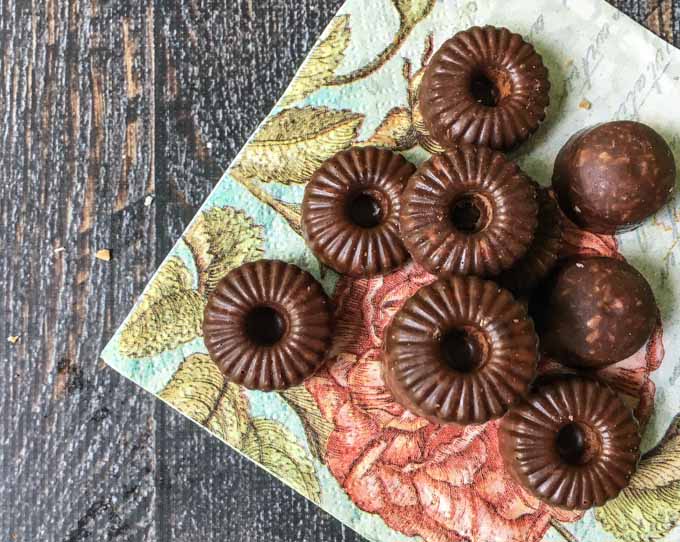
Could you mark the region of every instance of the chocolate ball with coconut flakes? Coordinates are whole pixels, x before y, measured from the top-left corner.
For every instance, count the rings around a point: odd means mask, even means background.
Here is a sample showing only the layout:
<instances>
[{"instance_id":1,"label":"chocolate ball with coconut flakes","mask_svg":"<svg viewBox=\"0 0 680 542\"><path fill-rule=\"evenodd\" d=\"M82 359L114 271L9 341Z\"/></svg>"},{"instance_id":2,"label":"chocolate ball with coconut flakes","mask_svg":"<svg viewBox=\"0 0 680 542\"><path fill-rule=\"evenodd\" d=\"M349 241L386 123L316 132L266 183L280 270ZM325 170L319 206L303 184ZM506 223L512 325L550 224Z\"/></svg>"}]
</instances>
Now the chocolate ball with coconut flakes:
<instances>
[{"instance_id":1,"label":"chocolate ball with coconut flakes","mask_svg":"<svg viewBox=\"0 0 680 542\"><path fill-rule=\"evenodd\" d=\"M605 257L576 258L564 264L553 278L547 298L545 328L543 332L543 343L546 350L566 365L587 368L600 368L626 359L634 354L647 343L657 322L658 310L651 287L643 276L634 268L624 261Z\"/></svg>"},{"instance_id":2,"label":"chocolate ball with coconut flakes","mask_svg":"<svg viewBox=\"0 0 680 542\"><path fill-rule=\"evenodd\" d=\"M657 132L645 124L629 121L615 121L596 125L576 133L562 148L556 160L553 177L553 186L561 208L580 227L597 233L612 234L633 229L662 208L672 197L676 181L676 164L670 147Z\"/></svg>"}]
</instances>

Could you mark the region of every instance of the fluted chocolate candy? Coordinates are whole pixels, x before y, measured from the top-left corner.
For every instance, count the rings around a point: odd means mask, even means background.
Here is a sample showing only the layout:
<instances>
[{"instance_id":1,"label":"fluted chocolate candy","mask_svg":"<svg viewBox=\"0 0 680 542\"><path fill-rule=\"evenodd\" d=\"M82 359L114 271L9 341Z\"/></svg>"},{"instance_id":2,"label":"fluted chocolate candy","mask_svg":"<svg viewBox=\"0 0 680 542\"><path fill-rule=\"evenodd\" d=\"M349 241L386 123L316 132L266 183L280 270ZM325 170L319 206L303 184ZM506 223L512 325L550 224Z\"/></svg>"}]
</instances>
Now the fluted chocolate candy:
<instances>
[{"instance_id":1,"label":"fluted chocolate candy","mask_svg":"<svg viewBox=\"0 0 680 542\"><path fill-rule=\"evenodd\" d=\"M356 277L369 277L388 273L403 264L410 257L399 235L400 196L415 167L400 155L388 150L371 147L344 150L325 162L314 174L306 187L302 207L302 223L305 239L312 250L321 261L338 272Z\"/></svg>"},{"instance_id":2,"label":"fluted chocolate candy","mask_svg":"<svg viewBox=\"0 0 680 542\"><path fill-rule=\"evenodd\" d=\"M331 342L332 322L331 304L318 282L308 273L294 265L272 260L261 260L238 267L220 281L208 301L205 311L203 327L205 345L211 357L228 380L251 389L265 391L285 389L298 384L315 372L323 361Z\"/></svg>"},{"instance_id":3,"label":"fluted chocolate candy","mask_svg":"<svg viewBox=\"0 0 680 542\"><path fill-rule=\"evenodd\" d=\"M439 280L421 289L409 299L395 316L387 332L384 378L396 401L415 413L439 423L476 424L500 417L527 392L536 372L538 341L533 325L523 306L514 299L511 293L492 282L473 277L456 276Z\"/></svg>"},{"instance_id":4,"label":"fluted chocolate candy","mask_svg":"<svg viewBox=\"0 0 680 542\"><path fill-rule=\"evenodd\" d=\"M657 320L657 308L652 290L645 278L634 268L624 261L605 257L576 258L565 264L550 282L547 304L544 312L545 322L544 346L565 364L579 367L598 368L627 359L645 345L652 333Z\"/></svg>"},{"instance_id":5,"label":"fluted chocolate candy","mask_svg":"<svg viewBox=\"0 0 680 542\"><path fill-rule=\"evenodd\" d=\"M444 43L433 57L425 73L420 92L420 103L424 120L430 132L440 145L447 148L460 142L488 146L494 149L506 151L515 148L535 132L545 117L549 99L548 71L533 46L505 28L487 26L471 28L460 32Z\"/></svg>"},{"instance_id":6,"label":"fluted chocolate candy","mask_svg":"<svg viewBox=\"0 0 680 542\"><path fill-rule=\"evenodd\" d=\"M639 427L632 412L610 388L598 382L576 377L567 377L541 387L523 402L514 408L502 419L499 429L499 448L506 467L519 483L540 499L550 504L569 509L586 509L603 504L614 497L627 486L636 468L639 457L640 438Z\"/></svg>"},{"instance_id":7,"label":"fluted chocolate candy","mask_svg":"<svg viewBox=\"0 0 680 542\"><path fill-rule=\"evenodd\" d=\"M553 177L553 185L562 209L574 222L583 228L598 233L611 234L632 229L663 207L671 198L676 182L676 165L671 149L661 136L649 126L634 121L616 121L596 125L577 133L564 145L556 160Z\"/></svg>"},{"instance_id":8,"label":"fluted chocolate candy","mask_svg":"<svg viewBox=\"0 0 680 542\"><path fill-rule=\"evenodd\" d=\"M563 233L562 220L558 206L548 189L541 187L536 183L534 183L537 192L539 205L538 224L533 240L524 256L509 269L501 274L498 278L499 283L517 295L530 293L542 280L548 276L558 262L563 241Z\"/></svg>"},{"instance_id":9,"label":"fluted chocolate candy","mask_svg":"<svg viewBox=\"0 0 680 542\"><path fill-rule=\"evenodd\" d=\"M538 207L536 187L514 162L508 160L502 154L483 147L461 144L426 161L411 178L402 196L400 223L402 237L406 246L415 260L432 273L443 276L454 274L472 274L484 277L494 276L511 267L526 254L536 232Z\"/></svg>"}]
</instances>

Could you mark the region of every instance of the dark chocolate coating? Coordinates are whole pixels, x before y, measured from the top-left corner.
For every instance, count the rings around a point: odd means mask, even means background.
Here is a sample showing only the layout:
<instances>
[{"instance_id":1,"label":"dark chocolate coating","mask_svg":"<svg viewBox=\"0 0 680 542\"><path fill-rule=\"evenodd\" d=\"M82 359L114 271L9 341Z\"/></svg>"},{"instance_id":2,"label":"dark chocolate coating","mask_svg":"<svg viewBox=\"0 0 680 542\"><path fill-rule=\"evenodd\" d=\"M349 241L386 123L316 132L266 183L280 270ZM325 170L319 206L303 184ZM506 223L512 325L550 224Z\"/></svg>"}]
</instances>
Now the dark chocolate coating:
<instances>
[{"instance_id":1,"label":"dark chocolate coating","mask_svg":"<svg viewBox=\"0 0 680 542\"><path fill-rule=\"evenodd\" d=\"M559 258L563 240L563 233L562 220L558 206L548 189L536 185L539 206L538 217L538 224L534 238L525 255L510 269L504 272L499 276L498 281L502 286L510 290L517 295L529 293L533 289L553 270Z\"/></svg>"},{"instance_id":2,"label":"dark chocolate coating","mask_svg":"<svg viewBox=\"0 0 680 542\"><path fill-rule=\"evenodd\" d=\"M316 256L325 264L340 273L356 277L369 277L388 273L400 266L408 259L409 255L400 238L399 229L400 197L408 179L415 172L415 167L400 155L388 150L371 147L349 149L339 153L324 163L314 174L306 187L302 207L302 223L305 239Z\"/></svg>"},{"instance_id":3,"label":"dark chocolate coating","mask_svg":"<svg viewBox=\"0 0 680 542\"><path fill-rule=\"evenodd\" d=\"M433 57L425 73L420 92L421 109L426 126L439 144L447 148L461 141L505 151L516 147L530 136L544 119L549 101L549 88L548 71L532 45L524 41L522 37L504 28L486 26L472 28L458 33L443 44Z\"/></svg>"},{"instance_id":4,"label":"dark chocolate coating","mask_svg":"<svg viewBox=\"0 0 680 542\"><path fill-rule=\"evenodd\" d=\"M220 281L208 300L205 310L203 326L204 341L210 355L228 381L261 391L282 390L296 385L315 372L323 361L331 342L332 324L331 303L318 282L308 273L293 265L279 261L261 260L237 267Z\"/></svg>"},{"instance_id":5,"label":"dark chocolate coating","mask_svg":"<svg viewBox=\"0 0 680 542\"><path fill-rule=\"evenodd\" d=\"M598 233L611 234L632 229L663 207L671 198L676 182L676 165L671 149L661 136L650 127L634 121L616 121L596 125L581 131L571 137L558 154L554 169L553 185L562 210L580 227Z\"/></svg>"},{"instance_id":6,"label":"dark chocolate coating","mask_svg":"<svg viewBox=\"0 0 680 542\"><path fill-rule=\"evenodd\" d=\"M650 337L656 324L658 311L650 285L640 273L626 262L606 257L572 259L562 267L551 282L545 314L546 324L544 342L546 349L568 365L590 368L599 368L628 358L644 346Z\"/></svg>"},{"instance_id":7,"label":"dark chocolate coating","mask_svg":"<svg viewBox=\"0 0 680 542\"><path fill-rule=\"evenodd\" d=\"M483 147L460 145L425 162L411 178L403 194L400 220L402 239L414 259L432 273L443 276L454 274L472 274L484 277L494 276L511 267L524 256L533 239L537 224L538 205L535 187L514 162L507 160L502 154Z\"/></svg>"},{"instance_id":8,"label":"dark chocolate coating","mask_svg":"<svg viewBox=\"0 0 680 542\"><path fill-rule=\"evenodd\" d=\"M599 382L577 377L567 377L540 388L521 404L515 407L502 419L499 429L499 448L505 464L517 481L538 498L550 504L569 509L587 509L593 506L598 506L615 497L627 486L639 460L640 435L638 424L632 412L610 388Z\"/></svg>"},{"instance_id":9,"label":"dark chocolate coating","mask_svg":"<svg viewBox=\"0 0 680 542\"><path fill-rule=\"evenodd\" d=\"M396 401L415 413L438 423L476 424L501 416L527 392L536 372L538 341L533 325L523 306L514 299L511 293L492 282L473 277L455 276L439 280L421 289L409 299L395 316L387 332L385 347L384 378Z\"/></svg>"}]
</instances>

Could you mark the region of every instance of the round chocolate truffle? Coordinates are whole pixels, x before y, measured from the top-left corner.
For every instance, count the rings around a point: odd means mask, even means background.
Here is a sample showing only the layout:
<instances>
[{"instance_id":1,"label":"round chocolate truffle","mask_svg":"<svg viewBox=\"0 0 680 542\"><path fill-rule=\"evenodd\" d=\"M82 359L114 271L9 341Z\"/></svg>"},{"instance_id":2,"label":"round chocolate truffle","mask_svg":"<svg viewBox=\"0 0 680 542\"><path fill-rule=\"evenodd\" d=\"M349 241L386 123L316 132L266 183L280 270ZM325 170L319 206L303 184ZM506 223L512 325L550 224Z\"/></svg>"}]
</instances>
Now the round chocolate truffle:
<instances>
[{"instance_id":1,"label":"round chocolate truffle","mask_svg":"<svg viewBox=\"0 0 680 542\"><path fill-rule=\"evenodd\" d=\"M205 347L228 381L261 391L282 390L299 384L320 366L331 343L332 321L331 304L319 283L308 273L294 265L272 260L262 260L237 267L220 281L208 300L204 316L203 328Z\"/></svg>"},{"instance_id":2,"label":"round chocolate truffle","mask_svg":"<svg viewBox=\"0 0 680 542\"><path fill-rule=\"evenodd\" d=\"M606 257L575 258L560 268L550 283L550 289L544 314L545 324L544 344L547 350L568 365L587 368L600 368L628 358L644 346L650 337L656 324L658 311L650 285L638 271L626 262Z\"/></svg>"},{"instance_id":3,"label":"round chocolate truffle","mask_svg":"<svg viewBox=\"0 0 680 542\"><path fill-rule=\"evenodd\" d=\"M534 238L525 255L510 269L502 273L498 279L499 283L517 295L527 294L549 275L555 266L559 258L563 240L562 220L558 206L548 189L540 187L536 182L535 185L538 196L539 209L538 214L538 224Z\"/></svg>"},{"instance_id":4,"label":"round chocolate truffle","mask_svg":"<svg viewBox=\"0 0 680 542\"><path fill-rule=\"evenodd\" d=\"M400 155L388 150L371 147L349 149L339 153L324 163L314 174L306 187L302 207L302 226L307 243L318 258L325 264L340 273L356 277L369 277L387 273L402 265L410 257L400 238L399 227L400 196L415 167Z\"/></svg>"},{"instance_id":5,"label":"round chocolate truffle","mask_svg":"<svg viewBox=\"0 0 680 542\"><path fill-rule=\"evenodd\" d=\"M471 274L485 277L494 276L511 267L524 256L533 239L537 224L538 205L536 191L529 178L522 173L517 165L505 158L502 154L483 147L462 145L430 158L411 178L403 194L400 220L402 237L413 258L430 272L438 275Z\"/></svg>"},{"instance_id":6,"label":"round chocolate truffle","mask_svg":"<svg viewBox=\"0 0 680 542\"><path fill-rule=\"evenodd\" d=\"M385 346L384 378L396 401L413 412L438 423L477 424L501 416L527 392L536 372L538 341L533 325L522 305L515 300L511 293L492 282L473 277L456 276L439 280L421 289L405 303L388 328Z\"/></svg>"},{"instance_id":7,"label":"round chocolate truffle","mask_svg":"<svg viewBox=\"0 0 680 542\"><path fill-rule=\"evenodd\" d=\"M514 408L502 419L499 429L499 448L505 464L517 481L538 498L550 504L569 509L586 509L603 504L614 497L627 486L636 468L639 457L640 436L638 424L632 412L610 388L596 381L575 377L568 377L540 388L522 403Z\"/></svg>"},{"instance_id":8,"label":"round chocolate truffle","mask_svg":"<svg viewBox=\"0 0 680 542\"><path fill-rule=\"evenodd\" d=\"M569 139L559 153L554 168L553 185L562 209L577 225L593 232L611 234L632 229L663 207L670 199L676 183L676 165L671 149L661 136L650 127L637 122L627 121L616 121L597 125L579 132Z\"/></svg>"},{"instance_id":9,"label":"round chocolate truffle","mask_svg":"<svg viewBox=\"0 0 680 542\"><path fill-rule=\"evenodd\" d=\"M544 120L549 102L549 88L548 71L532 45L524 41L522 37L504 28L486 26L472 28L458 33L443 44L433 57L425 73L420 92L421 109L427 128L439 144L447 148L461 141L505 151L515 148L537 130L540 123Z\"/></svg>"}]
</instances>

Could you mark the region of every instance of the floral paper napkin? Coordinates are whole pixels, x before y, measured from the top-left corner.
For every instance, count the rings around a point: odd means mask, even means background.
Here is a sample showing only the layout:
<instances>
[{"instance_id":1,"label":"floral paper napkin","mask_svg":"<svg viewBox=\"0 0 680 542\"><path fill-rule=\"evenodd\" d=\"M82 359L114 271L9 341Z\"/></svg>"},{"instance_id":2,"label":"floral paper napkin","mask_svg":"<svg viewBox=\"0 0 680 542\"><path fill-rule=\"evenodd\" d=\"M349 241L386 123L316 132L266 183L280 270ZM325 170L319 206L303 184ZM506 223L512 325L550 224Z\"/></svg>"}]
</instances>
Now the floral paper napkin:
<instances>
[{"instance_id":1,"label":"floral paper napkin","mask_svg":"<svg viewBox=\"0 0 680 542\"><path fill-rule=\"evenodd\" d=\"M111 367L165 401L369 539L392 542L412 540L495 542L653 540L680 540L680 344L680 204L676 201L636 231L617 238L584 233L568 226L565 253L605 254L629 259L653 285L660 309L660 323L650 343L632 358L602 371L601 376L627 396L645 427L645 456L630 488L606 506L581 514L562 511L539 503L509 478L497 450L497 422L472 427L438 426L413 415L394 403L381 378L380 359L385 326L407 297L434 279L413 263L384 278L358 281L340 277L319 265L300 237L300 205L305 183L324 159L353 144L375 144L398 150L418 164L437 148L424 129L417 96L423 70L435 49L451 34L475 24L505 25L534 43L549 69L552 85L549 118L532 140L515 157L527 173L543 184L549 184L554 156L570 134L587 125L611 119L638 119L651 125L668 139L680 164L680 53L601 0L540 0L529 2L492 0L348 0L333 19L279 103L243 149L159 269L131 313L101 355ZM207 355L200 332L205 300L221 276L244 262L266 257L290 261L312 272L335 299L339 320L334 354L320 372L302 386L283 393L254 393L226 383ZM551 360L544 360L542 371L553 370Z\"/></svg>"}]
</instances>

